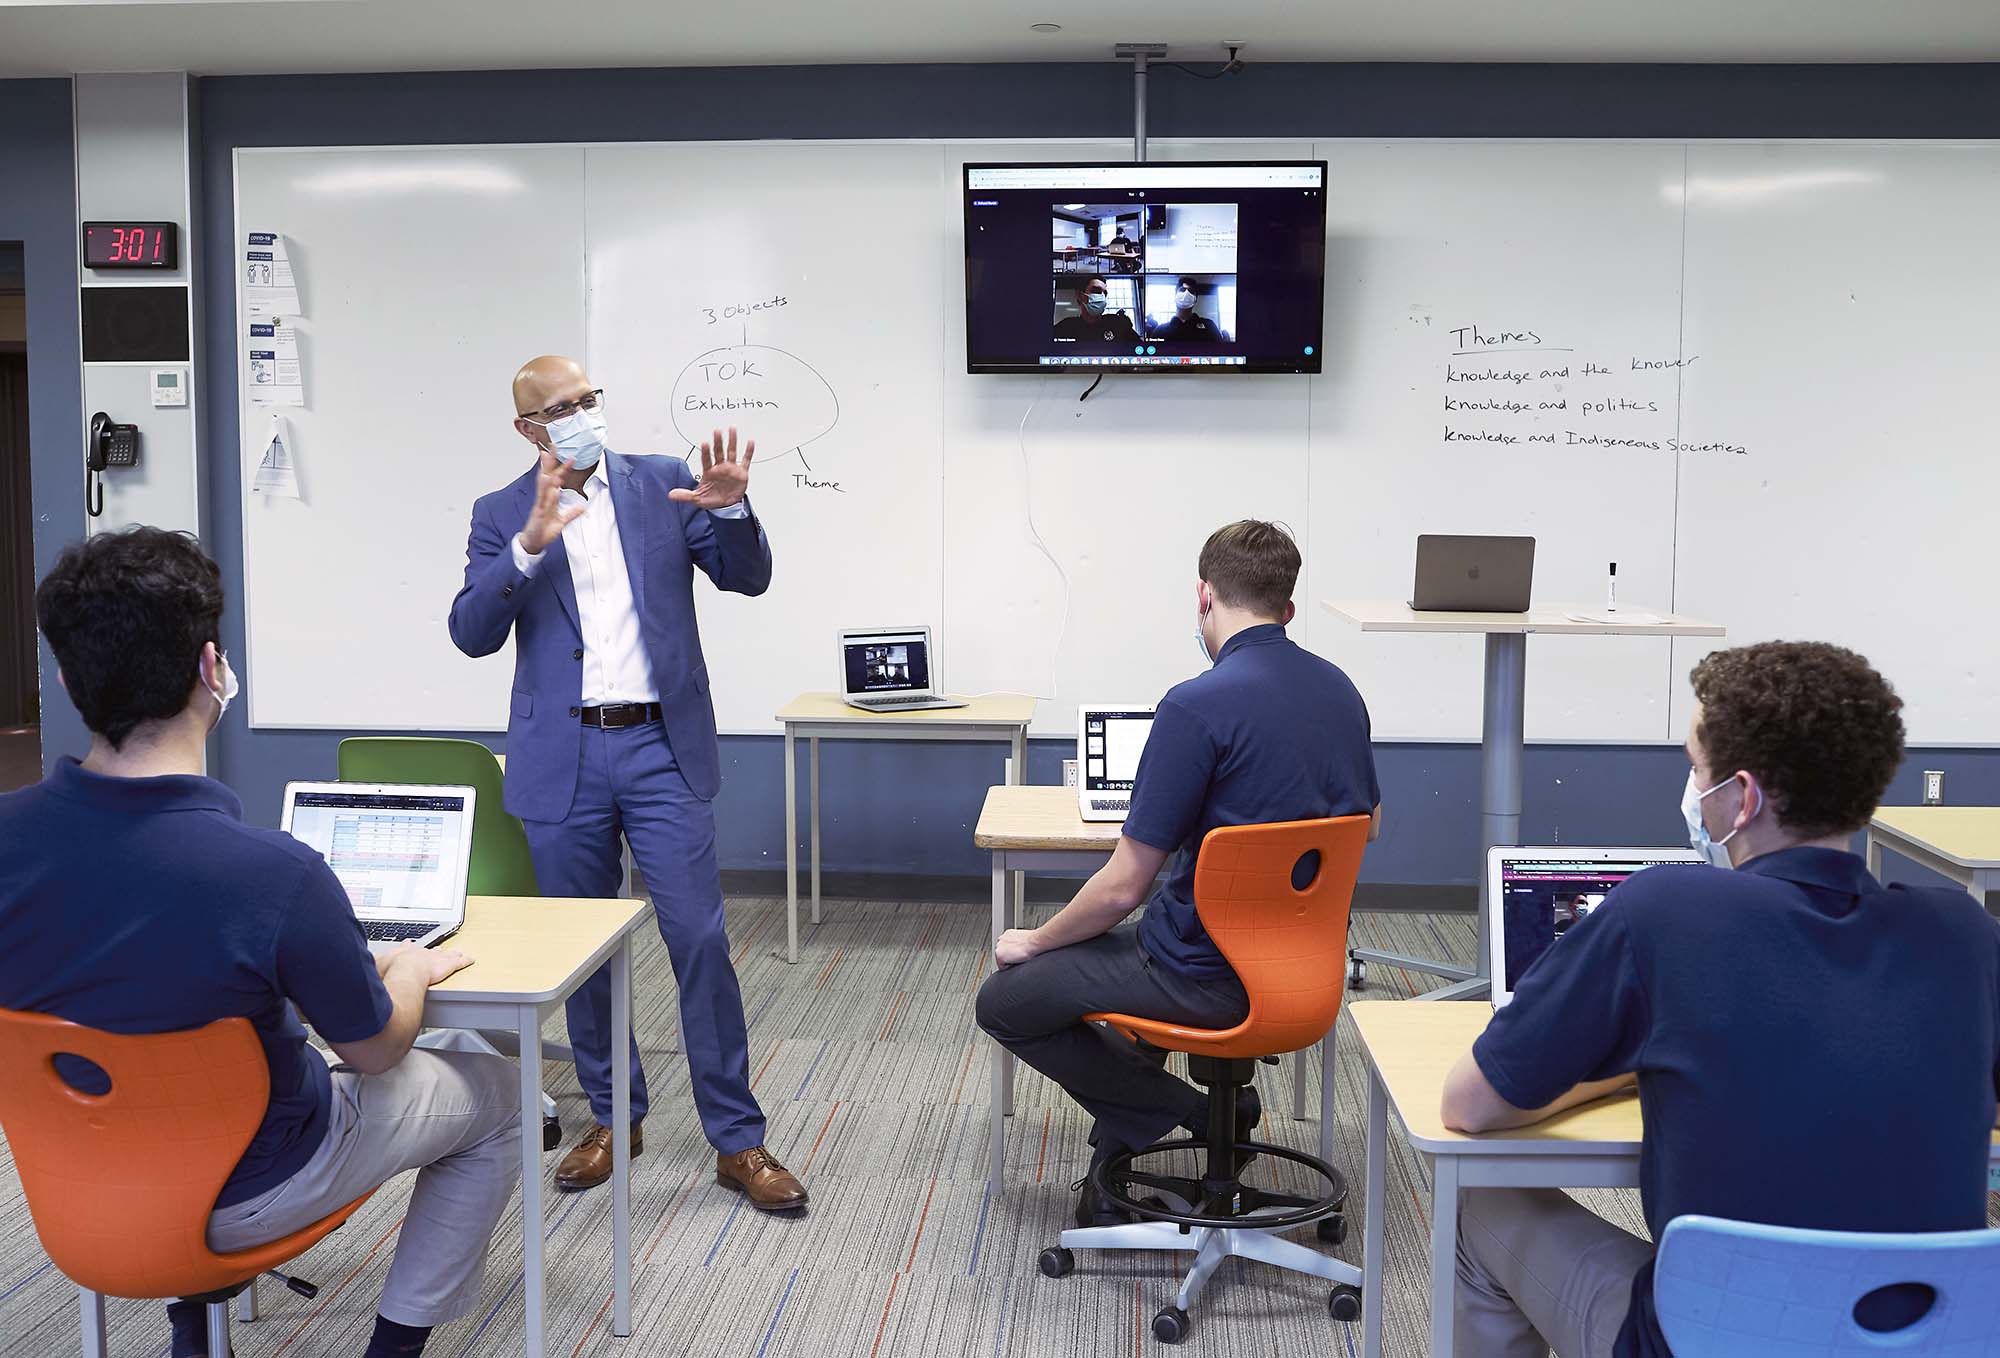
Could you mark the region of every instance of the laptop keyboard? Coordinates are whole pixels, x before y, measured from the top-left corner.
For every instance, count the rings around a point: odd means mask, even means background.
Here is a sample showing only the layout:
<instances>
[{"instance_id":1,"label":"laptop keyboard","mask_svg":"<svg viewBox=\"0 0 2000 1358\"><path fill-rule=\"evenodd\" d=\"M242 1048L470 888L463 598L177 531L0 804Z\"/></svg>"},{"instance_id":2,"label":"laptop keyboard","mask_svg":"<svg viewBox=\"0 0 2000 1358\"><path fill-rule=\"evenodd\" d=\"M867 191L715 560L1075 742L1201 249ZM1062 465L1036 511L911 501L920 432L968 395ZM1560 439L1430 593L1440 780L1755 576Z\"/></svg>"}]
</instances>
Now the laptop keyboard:
<instances>
[{"instance_id":1,"label":"laptop keyboard","mask_svg":"<svg viewBox=\"0 0 2000 1358\"><path fill-rule=\"evenodd\" d=\"M414 941L422 938L438 927L435 921L402 922L401 921L361 921L365 938L371 941Z\"/></svg>"},{"instance_id":2,"label":"laptop keyboard","mask_svg":"<svg viewBox=\"0 0 2000 1358\"><path fill-rule=\"evenodd\" d=\"M867 707L898 707L935 702L935 696L930 694L914 694L891 697L876 697L856 699L856 704Z\"/></svg>"},{"instance_id":3,"label":"laptop keyboard","mask_svg":"<svg viewBox=\"0 0 2000 1358\"><path fill-rule=\"evenodd\" d=\"M1129 811L1130 805L1130 799L1109 800L1093 799L1091 805L1094 810L1103 811Z\"/></svg>"}]
</instances>

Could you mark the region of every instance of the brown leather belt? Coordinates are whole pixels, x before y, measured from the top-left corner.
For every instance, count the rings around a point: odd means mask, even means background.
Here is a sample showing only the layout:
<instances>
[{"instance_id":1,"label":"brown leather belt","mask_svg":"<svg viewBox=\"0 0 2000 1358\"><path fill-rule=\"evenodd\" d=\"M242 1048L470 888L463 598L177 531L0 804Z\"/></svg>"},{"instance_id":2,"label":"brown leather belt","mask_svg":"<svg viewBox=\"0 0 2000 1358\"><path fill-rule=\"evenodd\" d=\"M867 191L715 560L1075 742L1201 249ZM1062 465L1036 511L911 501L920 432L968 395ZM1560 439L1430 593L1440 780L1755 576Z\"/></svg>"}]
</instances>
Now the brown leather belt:
<instances>
[{"instance_id":1,"label":"brown leather belt","mask_svg":"<svg viewBox=\"0 0 2000 1358\"><path fill-rule=\"evenodd\" d=\"M661 720L662 709L659 703L627 703L580 708L580 719L584 725L610 730L627 728Z\"/></svg>"}]
</instances>

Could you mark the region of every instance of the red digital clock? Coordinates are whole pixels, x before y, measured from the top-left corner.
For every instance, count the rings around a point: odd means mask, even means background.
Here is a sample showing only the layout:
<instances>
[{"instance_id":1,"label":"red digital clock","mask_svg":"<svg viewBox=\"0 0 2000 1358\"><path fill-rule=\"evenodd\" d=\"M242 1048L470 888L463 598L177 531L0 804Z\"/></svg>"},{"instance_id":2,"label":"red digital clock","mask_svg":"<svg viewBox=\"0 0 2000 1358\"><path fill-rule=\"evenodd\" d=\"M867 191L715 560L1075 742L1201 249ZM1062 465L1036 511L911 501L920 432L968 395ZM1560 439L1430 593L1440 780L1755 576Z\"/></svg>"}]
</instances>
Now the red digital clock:
<instances>
[{"instance_id":1,"label":"red digital clock","mask_svg":"<svg viewBox=\"0 0 2000 1358\"><path fill-rule=\"evenodd\" d=\"M174 269L178 267L177 223L157 221L128 222L96 221L82 223L84 266L89 269Z\"/></svg>"}]
</instances>

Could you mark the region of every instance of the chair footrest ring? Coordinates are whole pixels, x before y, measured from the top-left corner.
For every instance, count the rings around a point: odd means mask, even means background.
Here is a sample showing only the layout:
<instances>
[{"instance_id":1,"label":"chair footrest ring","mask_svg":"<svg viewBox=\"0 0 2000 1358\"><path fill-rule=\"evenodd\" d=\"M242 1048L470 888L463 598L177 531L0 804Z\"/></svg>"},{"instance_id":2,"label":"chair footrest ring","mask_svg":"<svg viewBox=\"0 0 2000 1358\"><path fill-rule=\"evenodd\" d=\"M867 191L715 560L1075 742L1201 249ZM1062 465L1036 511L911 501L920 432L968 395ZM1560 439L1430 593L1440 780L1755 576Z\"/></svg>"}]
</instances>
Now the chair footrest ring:
<instances>
[{"instance_id":1,"label":"chair footrest ring","mask_svg":"<svg viewBox=\"0 0 2000 1358\"><path fill-rule=\"evenodd\" d=\"M1238 1141L1231 1148L1238 1159L1250 1154L1284 1160L1303 1166L1326 1184L1328 1190L1317 1199L1270 1192L1241 1184L1237 1179L1217 1180L1205 1174L1200 1180L1149 1174L1136 1168L1139 1160L1176 1152L1208 1150L1208 1142L1184 1137L1112 1156L1092 1171L1092 1182L1108 1202L1144 1220L1164 1221L1190 1227L1247 1227L1274 1231L1309 1224L1340 1210L1348 1194L1344 1176L1325 1161L1306 1153L1257 1141ZM1155 1200L1137 1198L1135 1189L1166 1188L1185 1199L1196 1195L1180 1192L1181 1188L1197 1189L1201 1200L1198 1210L1181 1213ZM1215 1187L1226 1184L1227 1192L1218 1194Z\"/></svg>"}]
</instances>

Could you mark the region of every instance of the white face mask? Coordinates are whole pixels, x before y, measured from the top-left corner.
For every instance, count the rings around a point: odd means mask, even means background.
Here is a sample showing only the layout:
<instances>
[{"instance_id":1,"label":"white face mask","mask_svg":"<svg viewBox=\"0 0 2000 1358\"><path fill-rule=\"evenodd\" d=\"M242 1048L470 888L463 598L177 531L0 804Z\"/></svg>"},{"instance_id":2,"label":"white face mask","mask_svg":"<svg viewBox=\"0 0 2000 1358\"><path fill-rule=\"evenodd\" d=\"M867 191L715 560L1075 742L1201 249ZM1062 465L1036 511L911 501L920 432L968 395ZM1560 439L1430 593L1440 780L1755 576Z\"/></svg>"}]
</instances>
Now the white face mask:
<instances>
[{"instance_id":1,"label":"white face mask","mask_svg":"<svg viewBox=\"0 0 2000 1358\"><path fill-rule=\"evenodd\" d=\"M1176 293L1175 301L1178 311L1192 311L1196 304L1196 296L1190 291L1183 289Z\"/></svg>"},{"instance_id":2,"label":"white face mask","mask_svg":"<svg viewBox=\"0 0 2000 1358\"><path fill-rule=\"evenodd\" d=\"M215 723L211 725L211 730L219 726L229 706L240 693L240 683L226 656L218 652L218 667L223 683L223 690L219 695L212 689L208 690L218 703L218 711ZM198 679L206 688L206 681L201 679L199 663L196 670Z\"/></svg>"},{"instance_id":3,"label":"white face mask","mask_svg":"<svg viewBox=\"0 0 2000 1358\"><path fill-rule=\"evenodd\" d=\"M1208 612L1204 609L1198 611L1197 622L1194 632L1194 636L1205 666L1213 664L1214 658L1211 654L1202 629L1202 624Z\"/></svg>"},{"instance_id":4,"label":"white face mask","mask_svg":"<svg viewBox=\"0 0 2000 1358\"><path fill-rule=\"evenodd\" d=\"M1725 847L1740 831L1741 827L1736 827L1720 840L1713 839L1706 827L1701 814L1701 804L1706 798L1735 780L1728 778L1705 791L1699 790L1694 771L1691 767L1682 799L1683 815L1688 827L1690 844L1696 850L1704 854L1712 865L1726 869L1734 867Z\"/></svg>"},{"instance_id":5,"label":"white face mask","mask_svg":"<svg viewBox=\"0 0 2000 1358\"><path fill-rule=\"evenodd\" d=\"M578 469L586 470L596 465L606 448L606 423L601 410L579 410L547 425L546 429L556 455Z\"/></svg>"}]
</instances>

